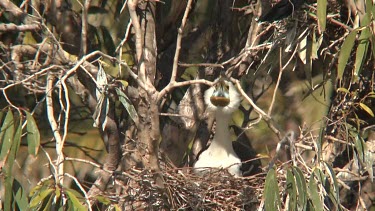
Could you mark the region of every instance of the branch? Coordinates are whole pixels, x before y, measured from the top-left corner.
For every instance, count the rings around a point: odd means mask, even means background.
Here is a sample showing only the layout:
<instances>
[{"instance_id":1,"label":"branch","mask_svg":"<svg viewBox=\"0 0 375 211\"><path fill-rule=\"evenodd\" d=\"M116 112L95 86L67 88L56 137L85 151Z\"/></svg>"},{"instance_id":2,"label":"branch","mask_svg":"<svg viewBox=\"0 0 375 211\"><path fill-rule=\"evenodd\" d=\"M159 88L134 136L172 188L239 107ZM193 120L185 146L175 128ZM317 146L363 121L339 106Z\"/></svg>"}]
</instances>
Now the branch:
<instances>
[{"instance_id":1,"label":"branch","mask_svg":"<svg viewBox=\"0 0 375 211\"><path fill-rule=\"evenodd\" d=\"M223 64L209 63L200 63L192 64L182 63L178 63L179 66L186 67L218 67L224 69L224 68Z\"/></svg>"},{"instance_id":2,"label":"branch","mask_svg":"<svg viewBox=\"0 0 375 211\"><path fill-rule=\"evenodd\" d=\"M4 8L5 10L6 11L10 13L14 16L18 18L22 17L22 18L26 16L26 14L18 7L9 0L3 0L1 1L0 2L0 7Z\"/></svg>"},{"instance_id":3,"label":"branch","mask_svg":"<svg viewBox=\"0 0 375 211\"><path fill-rule=\"evenodd\" d=\"M47 77L46 95L47 115L53 134L56 141L56 147L57 159L56 161L57 171L55 175L55 180L57 184L62 185L63 185L63 177L64 168L63 164L64 156L62 151L64 143L63 142L62 136L58 127L58 125L54 116L53 99L53 95L52 97L55 77L52 73L49 73Z\"/></svg>"},{"instance_id":4,"label":"branch","mask_svg":"<svg viewBox=\"0 0 375 211\"><path fill-rule=\"evenodd\" d=\"M7 24L0 24L0 32L11 31L21 32L26 31L37 31L41 29L40 25L38 24L20 25L18 25L11 23Z\"/></svg>"},{"instance_id":5,"label":"branch","mask_svg":"<svg viewBox=\"0 0 375 211\"><path fill-rule=\"evenodd\" d=\"M138 17L136 13L136 9L138 4L138 0L129 0L128 3L129 12L133 27L134 27L135 35L135 40L136 50L137 60L138 62L141 60L142 54L142 34L141 27L139 22Z\"/></svg>"},{"instance_id":6,"label":"branch","mask_svg":"<svg viewBox=\"0 0 375 211\"><path fill-rule=\"evenodd\" d=\"M82 9L82 21L81 38L81 44L80 55L82 56L86 54L87 50L87 34L88 24L87 20L88 10L90 6L91 0L85 0L84 6Z\"/></svg>"},{"instance_id":7,"label":"branch","mask_svg":"<svg viewBox=\"0 0 375 211\"><path fill-rule=\"evenodd\" d=\"M177 72L179 55L181 47L182 36L183 34L183 30L186 24L186 22L189 12L191 8L192 0L188 0L187 6L185 10L183 18L181 24L180 28L178 29L178 33L176 45L176 49L174 58L173 63L172 73L171 76L170 83L172 83L176 81Z\"/></svg>"},{"instance_id":8,"label":"branch","mask_svg":"<svg viewBox=\"0 0 375 211\"><path fill-rule=\"evenodd\" d=\"M36 20L40 21L40 19L35 17L36 16L30 16L19 8L18 6L13 3L9 0L1 0L0 3L0 8L3 8L13 16L15 17L11 18L10 18L12 22L18 21L22 20L21 21L27 25L34 24L35 24Z\"/></svg>"},{"instance_id":9,"label":"branch","mask_svg":"<svg viewBox=\"0 0 375 211\"><path fill-rule=\"evenodd\" d=\"M213 82L205 80L206 79L197 79L195 80L186 81L180 82L172 82L167 85L164 89L160 91L157 98L157 102L159 103L164 96L168 93L170 92L175 88L189 85L196 84L205 84L209 86L212 86L213 84Z\"/></svg>"},{"instance_id":10,"label":"branch","mask_svg":"<svg viewBox=\"0 0 375 211\"><path fill-rule=\"evenodd\" d=\"M266 122L271 130L277 135L280 140L283 138L280 131L277 126L273 121L271 117L267 114L254 103L251 98L250 99L246 93L245 93L240 84L239 80L231 78L233 79L230 80L235 83L238 90L242 96L246 99L254 109Z\"/></svg>"}]
</instances>

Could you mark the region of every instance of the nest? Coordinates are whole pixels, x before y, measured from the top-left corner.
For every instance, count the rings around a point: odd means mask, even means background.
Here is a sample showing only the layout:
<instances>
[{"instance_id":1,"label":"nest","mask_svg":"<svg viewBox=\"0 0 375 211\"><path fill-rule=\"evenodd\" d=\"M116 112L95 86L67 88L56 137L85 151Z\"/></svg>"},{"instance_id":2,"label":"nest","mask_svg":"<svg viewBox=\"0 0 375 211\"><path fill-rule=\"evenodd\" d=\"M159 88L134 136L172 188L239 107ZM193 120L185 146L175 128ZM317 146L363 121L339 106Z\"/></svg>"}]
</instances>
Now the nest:
<instances>
[{"instance_id":1,"label":"nest","mask_svg":"<svg viewBox=\"0 0 375 211\"><path fill-rule=\"evenodd\" d=\"M231 175L224 169L212 169L202 175L197 175L192 172L191 168L185 168L179 169L173 168L165 168L162 173L164 187L162 188L155 184L155 179L157 175L148 170L139 171L134 169L130 170L131 175L125 176L123 175L116 180L117 188L121 187L121 194L115 193L107 195L125 210L207 210L256 210L260 204L261 198L261 192L264 188L265 174L260 174L247 177L236 178Z\"/></svg>"}]
</instances>

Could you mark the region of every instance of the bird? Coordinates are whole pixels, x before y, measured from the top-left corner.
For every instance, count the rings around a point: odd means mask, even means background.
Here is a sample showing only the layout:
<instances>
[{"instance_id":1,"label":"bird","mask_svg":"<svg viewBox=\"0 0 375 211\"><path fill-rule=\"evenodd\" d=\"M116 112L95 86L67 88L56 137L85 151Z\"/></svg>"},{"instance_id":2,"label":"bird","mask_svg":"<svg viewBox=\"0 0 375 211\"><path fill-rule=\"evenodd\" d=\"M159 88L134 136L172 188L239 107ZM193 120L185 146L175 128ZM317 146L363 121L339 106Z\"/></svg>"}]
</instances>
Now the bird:
<instances>
[{"instance_id":1,"label":"bird","mask_svg":"<svg viewBox=\"0 0 375 211\"><path fill-rule=\"evenodd\" d=\"M258 22L271 22L283 19L291 15L303 5L305 0L281 0L273 6L269 11L261 16L258 20Z\"/></svg>"},{"instance_id":2,"label":"bird","mask_svg":"<svg viewBox=\"0 0 375 211\"><path fill-rule=\"evenodd\" d=\"M193 166L196 173L201 173L207 170L207 168L227 168L229 173L236 177L242 176L241 167L241 160L234 150L232 144L229 126L232 114L235 111L239 108L242 98L233 83L223 77L220 77L215 81L213 86L206 91L204 95L204 100L207 106L207 111L211 114L215 115L216 125L216 131L209 147L198 156L198 159Z\"/></svg>"}]
</instances>

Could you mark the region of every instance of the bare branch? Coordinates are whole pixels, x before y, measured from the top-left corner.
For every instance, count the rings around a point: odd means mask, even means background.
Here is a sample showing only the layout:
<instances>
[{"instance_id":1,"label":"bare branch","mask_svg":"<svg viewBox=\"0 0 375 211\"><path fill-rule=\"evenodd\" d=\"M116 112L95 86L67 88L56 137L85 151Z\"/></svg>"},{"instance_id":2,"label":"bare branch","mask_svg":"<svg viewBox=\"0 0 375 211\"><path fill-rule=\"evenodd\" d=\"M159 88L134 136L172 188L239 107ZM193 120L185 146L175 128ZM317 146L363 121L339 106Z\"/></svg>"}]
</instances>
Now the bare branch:
<instances>
[{"instance_id":1,"label":"bare branch","mask_svg":"<svg viewBox=\"0 0 375 211\"><path fill-rule=\"evenodd\" d=\"M56 161L57 171L55 175L55 180L57 184L62 185L63 185L63 181L64 165L63 166L64 155L62 151L64 143L63 144L63 139L54 115L53 100L53 95L52 97L55 77L52 73L49 73L47 77L47 84L46 89L47 97L46 95L47 113L48 119L55 139L56 141L56 147L57 159Z\"/></svg>"},{"instance_id":2,"label":"bare branch","mask_svg":"<svg viewBox=\"0 0 375 211\"><path fill-rule=\"evenodd\" d=\"M7 12L10 12L13 16L17 17L17 18L26 16L26 14L18 7L9 0L3 0L1 1L0 2L0 7L4 8Z\"/></svg>"},{"instance_id":3,"label":"bare branch","mask_svg":"<svg viewBox=\"0 0 375 211\"><path fill-rule=\"evenodd\" d=\"M40 25L36 24L22 25L18 25L11 23L7 24L0 24L0 32L11 31L23 32L24 31L37 31L41 29Z\"/></svg>"},{"instance_id":4,"label":"bare branch","mask_svg":"<svg viewBox=\"0 0 375 211\"><path fill-rule=\"evenodd\" d=\"M136 13L136 9L138 4L138 0L129 0L128 3L129 12L133 27L134 27L135 35L135 39L137 59L138 63L141 59L142 55L142 34L141 27L139 22L138 17Z\"/></svg>"},{"instance_id":5,"label":"bare branch","mask_svg":"<svg viewBox=\"0 0 375 211\"><path fill-rule=\"evenodd\" d=\"M82 56L86 54L87 50L87 34L88 24L87 20L88 10L90 6L91 0L85 0L84 6L82 9L82 19L81 44L80 55Z\"/></svg>"},{"instance_id":6,"label":"bare branch","mask_svg":"<svg viewBox=\"0 0 375 211\"><path fill-rule=\"evenodd\" d=\"M181 24L180 28L178 29L178 33L176 45L176 49L173 62L172 74L171 75L170 83L172 83L175 81L176 81L177 72L179 55L181 47L181 43L183 34L183 32L189 12L191 8L192 0L188 0L188 1L184 14Z\"/></svg>"},{"instance_id":7,"label":"bare branch","mask_svg":"<svg viewBox=\"0 0 375 211\"><path fill-rule=\"evenodd\" d=\"M204 79L196 79L198 80L194 80L179 82L172 82L167 85L164 89L160 91L157 98L157 102L160 102L163 97L168 93L170 92L175 88L189 85L196 84L205 84L209 86L212 86L213 84L213 82L208 81Z\"/></svg>"},{"instance_id":8,"label":"bare branch","mask_svg":"<svg viewBox=\"0 0 375 211\"><path fill-rule=\"evenodd\" d=\"M282 52L282 48L280 46L279 57L279 72L278 79L275 86L272 98L271 103L268 110L268 116L271 116L273 107L275 100L278 89L281 79L281 78L283 71L284 68L282 68L282 60L281 56Z\"/></svg>"},{"instance_id":9,"label":"bare branch","mask_svg":"<svg viewBox=\"0 0 375 211\"><path fill-rule=\"evenodd\" d=\"M207 63L202 63L192 64L182 63L178 63L179 66L186 67L215 67L224 68L223 64Z\"/></svg>"}]
</instances>

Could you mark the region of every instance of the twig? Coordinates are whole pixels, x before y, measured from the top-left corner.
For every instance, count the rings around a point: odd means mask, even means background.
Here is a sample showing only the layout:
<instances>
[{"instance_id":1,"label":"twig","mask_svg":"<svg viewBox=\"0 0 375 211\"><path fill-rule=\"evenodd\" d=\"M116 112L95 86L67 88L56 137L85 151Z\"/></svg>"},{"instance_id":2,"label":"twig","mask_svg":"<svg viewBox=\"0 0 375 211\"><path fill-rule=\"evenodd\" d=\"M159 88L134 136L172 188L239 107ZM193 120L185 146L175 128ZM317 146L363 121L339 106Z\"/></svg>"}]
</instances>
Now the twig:
<instances>
[{"instance_id":1,"label":"twig","mask_svg":"<svg viewBox=\"0 0 375 211\"><path fill-rule=\"evenodd\" d=\"M90 201L89 200L87 193L80 183L77 179L77 178L73 176L68 173L64 173L64 175L74 180L76 184L84 195L85 196L85 200L88 206L88 210L92 211L90 210L92 210Z\"/></svg>"},{"instance_id":2,"label":"twig","mask_svg":"<svg viewBox=\"0 0 375 211\"><path fill-rule=\"evenodd\" d=\"M47 158L51 167L53 170L52 174L51 176L52 178L52 175L56 175L57 173L57 169L51 158L49 154L44 148L45 147L40 146L42 147L40 147L45 154L45 155Z\"/></svg>"},{"instance_id":3,"label":"twig","mask_svg":"<svg viewBox=\"0 0 375 211\"><path fill-rule=\"evenodd\" d=\"M178 63L179 66L184 67L215 67L224 68L223 64L209 63L199 63L193 64L181 63L182 62Z\"/></svg>"},{"instance_id":4,"label":"twig","mask_svg":"<svg viewBox=\"0 0 375 211\"><path fill-rule=\"evenodd\" d=\"M177 72L179 56L181 47L181 43L183 34L184 27L185 27L188 15L191 8L192 0L188 0L186 8L182 19L181 24L178 30L177 40L176 43L176 48L173 63L172 72L171 76L170 83L172 83L176 81Z\"/></svg>"},{"instance_id":5,"label":"twig","mask_svg":"<svg viewBox=\"0 0 375 211\"><path fill-rule=\"evenodd\" d=\"M158 93L157 102L160 102L163 97L168 93L174 89L174 88L179 87L195 84L205 84L209 86L212 86L213 84L213 82L208 81L204 79L195 79L197 80L193 80L178 82L171 82L163 89Z\"/></svg>"},{"instance_id":6,"label":"twig","mask_svg":"<svg viewBox=\"0 0 375 211\"><path fill-rule=\"evenodd\" d=\"M128 3L128 7L131 20L132 24L134 28L135 34L135 42L137 59L138 63L141 59L142 55L142 33L140 24L138 20L138 17L136 13L136 9L138 4L138 0L129 0Z\"/></svg>"},{"instance_id":7,"label":"twig","mask_svg":"<svg viewBox=\"0 0 375 211\"><path fill-rule=\"evenodd\" d=\"M269 105L268 116L271 116L272 112L272 110L275 100L278 89L281 79L281 78L283 71L284 68L282 64L282 60L281 56L282 52L282 48L280 46L279 59L279 73L278 77L274 90L270 106Z\"/></svg>"},{"instance_id":8,"label":"twig","mask_svg":"<svg viewBox=\"0 0 375 211\"><path fill-rule=\"evenodd\" d=\"M88 22L87 20L88 10L90 6L91 0L85 0L84 5L82 9L82 20L81 37L81 43L80 56L82 56L86 54L87 50L87 36Z\"/></svg>"},{"instance_id":9,"label":"twig","mask_svg":"<svg viewBox=\"0 0 375 211\"><path fill-rule=\"evenodd\" d=\"M128 37L132 24L131 20L129 20L126 30L124 37L121 41L119 45L117 47L115 51L115 52L119 52L119 55L122 55L122 51L119 51L127 40L128 38ZM120 60L121 62L121 58L120 56ZM124 6L126 4L125 2Z\"/></svg>"},{"instance_id":10,"label":"twig","mask_svg":"<svg viewBox=\"0 0 375 211\"><path fill-rule=\"evenodd\" d=\"M62 145L59 147L63 147L68 133L68 128L70 113L70 102L68 90L67 86L65 81L61 81L62 86L63 88L65 101L66 105L66 108L64 112L65 113L64 122L64 131L62 139ZM59 149L62 151L63 149L64 148Z\"/></svg>"},{"instance_id":11,"label":"twig","mask_svg":"<svg viewBox=\"0 0 375 211\"><path fill-rule=\"evenodd\" d=\"M125 8L127 4L128 0L125 0L125 1L120 11L120 15L122 13Z\"/></svg>"},{"instance_id":12,"label":"twig","mask_svg":"<svg viewBox=\"0 0 375 211\"><path fill-rule=\"evenodd\" d=\"M183 32L189 12L191 8L192 0L189 0L187 4L181 24L179 29L178 30L178 35L177 37L176 48L173 63L171 78L169 83L165 88L160 91L157 97L157 102L159 103L162 98L165 95L175 88L179 86L183 86L186 84L179 84L182 82L176 82L178 63L179 55L181 47L181 44ZM189 82L188 81L186 85L192 84L194 83ZM202 83L204 83L207 81L203 80L204 81L206 81Z\"/></svg>"},{"instance_id":13,"label":"twig","mask_svg":"<svg viewBox=\"0 0 375 211\"><path fill-rule=\"evenodd\" d=\"M250 103L250 104L258 114L260 114L265 120L269 120L272 118L269 116L253 102L244 91L241 86L239 80L235 79L231 79L233 80L231 81L235 83L237 88L240 93L246 100L246 101Z\"/></svg>"}]
</instances>

